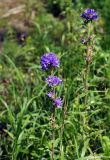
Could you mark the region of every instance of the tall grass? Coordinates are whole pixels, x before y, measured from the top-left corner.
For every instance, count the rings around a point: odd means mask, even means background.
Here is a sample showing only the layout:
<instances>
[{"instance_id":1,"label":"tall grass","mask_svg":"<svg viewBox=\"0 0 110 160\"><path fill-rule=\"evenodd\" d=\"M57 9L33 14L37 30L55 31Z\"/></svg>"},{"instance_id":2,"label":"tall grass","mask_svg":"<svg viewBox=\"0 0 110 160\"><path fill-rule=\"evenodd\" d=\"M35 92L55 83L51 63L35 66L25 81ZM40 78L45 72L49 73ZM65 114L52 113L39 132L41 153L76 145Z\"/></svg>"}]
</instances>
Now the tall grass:
<instances>
[{"instance_id":1,"label":"tall grass","mask_svg":"<svg viewBox=\"0 0 110 160\"><path fill-rule=\"evenodd\" d=\"M44 81L46 74L42 70L40 66L40 58L43 53L52 51L56 53L59 58L60 56L61 66L56 73L59 77L63 77L63 82L62 86L57 88L58 96L63 97L63 105L61 110L56 110L56 118L54 150L55 160L110 160L110 109L109 105L110 99L110 73L109 69L110 67L109 46L109 36L107 28L109 8L108 1L102 2L95 2L81 1L77 2L67 1L55 1L60 10L56 17L52 11L51 7L55 7L55 3L50 0L47 4L42 2L42 13L40 10L40 6L38 6L38 12L33 21L34 27L34 32L30 31L30 34L27 39L25 45L19 45L16 40L7 36L3 44L3 48L0 55L0 133L0 159L13 160L47 160L51 159L51 150L52 144L51 137L52 137L50 116L51 118L51 103L45 95L47 86ZM93 7L99 12L99 19L96 23L92 23L94 27L93 31L95 35L94 42L94 46L92 62L89 66L89 73L86 79L89 87L88 89L86 110L84 102L85 96L83 75L85 70L84 48L81 43L82 36L84 32L82 31L81 26L82 22L80 18L80 14L86 6ZM102 5L105 7L101 10Z\"/></svg>"}]
</instances>

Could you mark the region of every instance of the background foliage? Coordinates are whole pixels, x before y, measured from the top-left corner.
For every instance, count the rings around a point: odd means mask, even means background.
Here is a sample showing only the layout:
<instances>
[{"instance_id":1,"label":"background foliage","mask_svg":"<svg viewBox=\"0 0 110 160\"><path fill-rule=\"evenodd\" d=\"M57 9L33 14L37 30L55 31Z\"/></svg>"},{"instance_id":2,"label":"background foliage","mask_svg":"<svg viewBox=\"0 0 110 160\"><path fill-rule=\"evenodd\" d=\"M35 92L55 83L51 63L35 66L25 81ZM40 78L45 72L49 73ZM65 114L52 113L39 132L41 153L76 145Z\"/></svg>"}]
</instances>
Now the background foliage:
<instances>
[{"instance_id":1,"label":"background foliage","mask_svg":"<svg viewBox=\"0 0 110 160\"><path fill-rule=\"evenodd\" d=\"M28 0L25 2L26 10L22 15L18 22L14 24L12 17L2 18L0 25L3 30L0 34L0 96L0 159L13 160L49 160L51 156L51 122L50 118L51 114L51 105L48 99L45 95L47 90L44 80L47 74L42 71L40 65L40 58L43 53L51 51L56 53L62 63L57 75L62 76L63 82L62 86L58 89L58 93L63 99L63 106L61 110L57 110L56 119L56 130L55 153L55 159L58 160L105 160L110 159L110 79L110 58L109 54L110 48L110 38L109 29L110 25L109 21L110 17L110 9L109 0L100 1L92 0L93 1L85 0L36 0ZM85 109L83 102L84 94L84 90L83 73L85 65L84 56L84 47L82 47L81 40L83 34L81 30L81 25L82 21L80 15L84 9L89 7L97 10L99 17L98 21L93 23L95 36L94 49L94 56L90 68L91 71L89 77L89 90L88 107ZM62 124L64 121L64 133L62 139ZM23 22L22 28L18 26L21 22ZM14 20L18 18L15 16Z\"/></svg>"}]
</instances>

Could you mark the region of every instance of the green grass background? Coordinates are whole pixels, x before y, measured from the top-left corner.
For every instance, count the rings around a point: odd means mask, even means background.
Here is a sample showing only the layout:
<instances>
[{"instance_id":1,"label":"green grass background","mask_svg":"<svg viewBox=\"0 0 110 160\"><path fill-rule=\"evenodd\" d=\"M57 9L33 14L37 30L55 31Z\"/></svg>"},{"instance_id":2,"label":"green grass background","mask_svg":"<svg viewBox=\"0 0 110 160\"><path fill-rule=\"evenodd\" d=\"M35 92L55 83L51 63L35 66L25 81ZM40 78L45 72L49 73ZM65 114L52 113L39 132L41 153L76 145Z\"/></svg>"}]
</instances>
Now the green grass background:
<instances>
[{"instance_id":1,"label":"green grass background","mask_svg":"<svg viewBox=\"0 0 110 160\"><path fill-rule=\"evenodd\" d=\"M56 75L62 77L63 81L62 85L57 88L57 94L63 98L63 104L62 108L56 110L56 128L55 135L56 133L55 148L55 160L110 160L110 9L109 0L62 0L40 0L27 0L27 11L24 16L28 17L31 10L34 8L36 14L32 20L33 26L31 30L29 27L29 34L25 42L20 45L16 36L16 32L13 28L7 26L7 19L2 19L0 23L1 28L5 25L9 29L2 44L2 49L0 55L0 159L7 160L51 160L51 122L50 118L51 114L51 104L48 98L46 97L47 87L44 80L48 73L42 71L40 64L40 57L47 52L55 52L61 61L60 68L56 71ZM81 28L82 20L79 15L88 7L96 9L97 10L99 17L98 21L92 23L94 30L94 55L90 68L89 81L88 106L86 109L83 102L84 94L84 84L82 75L85 66L84 53L84 48L81 43L81 38L83 35ZM62 138L62 124L64 121L64 133Z\"/></svg>"}]
</instances>

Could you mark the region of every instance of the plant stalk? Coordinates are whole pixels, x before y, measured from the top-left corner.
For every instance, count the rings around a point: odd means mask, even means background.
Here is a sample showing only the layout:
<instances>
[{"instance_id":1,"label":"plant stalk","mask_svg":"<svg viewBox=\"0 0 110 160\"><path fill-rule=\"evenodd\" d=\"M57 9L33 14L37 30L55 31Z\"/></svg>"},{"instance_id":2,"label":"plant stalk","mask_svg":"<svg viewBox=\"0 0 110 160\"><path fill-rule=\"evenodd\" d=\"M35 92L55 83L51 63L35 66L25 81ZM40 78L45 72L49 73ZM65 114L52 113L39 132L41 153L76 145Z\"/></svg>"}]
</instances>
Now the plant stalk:
<instances>
[{"instance_id":1,"label":"plant stalk","mask_svg":"<svg viewBox=\"0 0 110 160\"><path fill-rule=\"evenodd\" d=\"M61 160L65 159L64 158L63 146L64 138L64 134L65 122L67 109L66 101L64 107L64 108L62 116L63 117L62 121L61 130L61 138L60 136L61 141L60 146L60 150Z\"/></svg>"},{"instance_id":2,"label":"plant stalk","mask_svg":"<svg viewBox=\"0 0 110 160\"><path fill-rule=\"evenodd\" d=\"M84 83L85 97L84 102L85 106L87 106L88 96L88 82L90 69L90 65L92 60L92 49L91 45L88 44L87 47L85 61L86 59L85 70L84 79Z\"/></svg>"},{"instance_id":3,"label":"plant stalk","mask_svg":"<svg viewBox=\"0 0 110 160\"><path fill-rule=\"evenodd\" d=\"M54 151L55 137L55 106L53 106L52 113L52 118L51 116L52 124L52 160L54 160Z\"/></svg>"},{"instance_id":4,"label":"plant stalk","mask_svg":"<svg viewBox=\"0 0 110 160\"><path fill-rule=\"evenodd\" d=\"M85 102L85 106L87 106L88 92L88 83L89 71L90 65L88 61L86 61L85 72L85 78L84 82L85 94L85 101L84 104Z\"/></svg>"}]
</instances>

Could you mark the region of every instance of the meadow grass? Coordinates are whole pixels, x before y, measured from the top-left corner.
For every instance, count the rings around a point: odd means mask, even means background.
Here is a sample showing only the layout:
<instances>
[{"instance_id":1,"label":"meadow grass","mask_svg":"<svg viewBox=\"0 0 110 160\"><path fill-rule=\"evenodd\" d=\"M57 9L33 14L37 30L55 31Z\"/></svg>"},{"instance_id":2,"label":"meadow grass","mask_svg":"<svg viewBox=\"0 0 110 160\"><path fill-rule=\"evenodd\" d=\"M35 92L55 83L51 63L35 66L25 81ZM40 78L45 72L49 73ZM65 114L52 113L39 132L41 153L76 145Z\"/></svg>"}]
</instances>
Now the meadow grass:
<instances>
[{"instance_id":1,"label":"meadow grass","mask_svg":"<svg viewBox=\"0 0 110 160\"><path fill-rule=\"evenodd\" d=\"M0 160L51 160L52 139L51 116L51 101L46 97L47 89L47 85L44 78L48 76L48 72L42 71L40 64L40 59L43 54L49 52L54 52L60 60L60 68L54 72L56 76L62 77L63 83L57 87L57 96L61 96L63 100L63 105L61 109L56 109L55 139L54 146L54 160L110 160L110 76L110 58L109 54L110 52L109 43L110 39L108 30L109 26L108 22L110 9L109 5L109 0L105 0L105 2L98 2L94 1L90 2L80 0L79 2L65 1L56 1L55 5L51 0L45 3L45 0L40 2L36 5L37 10L37 14L34 18L33 23L33 30L30 29L29 35L26 39L25 43L18 44L17 38L14 30L9 28L8 32L5 37L0 55L0 134ZM99 15L99 19L95 22L93 22L94 43L93 44L93 54L92 61L89 66L89 73L87 77L86 75L88 86L85 93L84 77L85 71L85 59L84 55L85 47L81 44L81 40L84 34L83 30L81 28L82 21L80 15L84 9L90 7L96 9ZM34 0L28 4L29 9L36 4ZM53 13L55 7L60 11L57 13ZM86 106L85 108L85 97L87 93ZM100 8L104 5L103 9Z\"/></svg>"}]
</instances>

